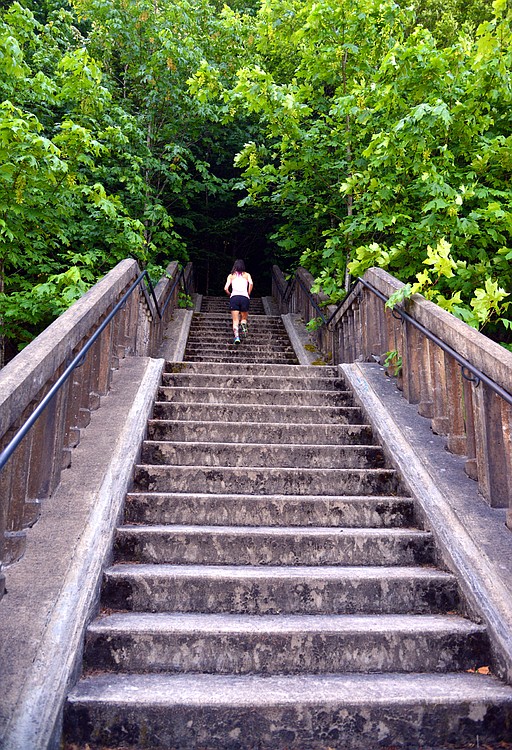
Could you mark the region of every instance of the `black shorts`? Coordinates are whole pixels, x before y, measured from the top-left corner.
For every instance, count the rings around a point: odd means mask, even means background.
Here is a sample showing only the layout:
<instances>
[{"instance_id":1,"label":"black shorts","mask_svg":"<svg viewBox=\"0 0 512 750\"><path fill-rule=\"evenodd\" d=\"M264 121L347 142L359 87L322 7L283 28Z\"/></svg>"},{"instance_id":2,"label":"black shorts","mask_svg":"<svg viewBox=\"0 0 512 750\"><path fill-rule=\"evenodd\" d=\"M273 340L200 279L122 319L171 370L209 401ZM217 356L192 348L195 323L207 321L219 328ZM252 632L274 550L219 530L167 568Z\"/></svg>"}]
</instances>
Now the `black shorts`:
<instances>
[{"instance_id":1,"label":"black shorts","mask_svg":"<svg viewBox=\"0 0 512 750\"><path fill-rule=\"evenodd\" d=\"M242 295L234 295L230 297L230 310L237 310L241 312L249 312L250 299Z\"/></svg>"}]
</instances>

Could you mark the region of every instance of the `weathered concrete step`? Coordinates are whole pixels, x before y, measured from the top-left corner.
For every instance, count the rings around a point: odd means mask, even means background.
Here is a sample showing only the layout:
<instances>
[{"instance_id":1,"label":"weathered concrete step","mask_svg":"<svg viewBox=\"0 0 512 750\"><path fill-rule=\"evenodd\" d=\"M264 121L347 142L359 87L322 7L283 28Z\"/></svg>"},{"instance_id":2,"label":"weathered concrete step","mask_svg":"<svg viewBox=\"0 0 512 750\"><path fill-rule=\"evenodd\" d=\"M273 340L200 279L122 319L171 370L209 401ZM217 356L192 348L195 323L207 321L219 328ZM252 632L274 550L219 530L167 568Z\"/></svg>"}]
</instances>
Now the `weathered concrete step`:
<instances>
[{"instance_id":1,"label":"weathered concrete step","mask_svg":"<svg viewBox=\"0 0 512 750\"><path fill-rule=\"evenodd\" d=\"M274 423L333 424L362 424L366 422L359 407L351 406L314 406L243 404L206 404L198 403L182 404L174 402L155 402L153 414L154 419L205 421L222 421L235 422L242 421L268 423Z\"/></svg>"},{"instance_id":2,"label":"weathered concrete step","mask_svg":"<svg viewBox=\"0 0 512 750\"><path fill-rule=\"evenodd\" d=\"M188 373L163 373L163 385L171 387L207 387L233 389L277 389L294 392L302 390L341 391L347 391L345 381L340 377L323 377L321 370L316 376L287 378L269 375L259 375L239 374L237 370L235 373L216 374Z\"/></svg>"},{"instance_id":3,"label":"weathered concrete step","mask_svg":"<svg viewBox=\"0 0 512 750\"><path fill-rule=\"evenodd\" d=\"M222 312L230 310L229 299L226 295L225 297L203 297L201 303L201 313L205 312L208 314L215 313L217 310ZM265 309L261 298L257 298L251 297L250 302L250 310L251 314L265 315Z\"/></svg>"},{"instance_id":4,"label":"weathered concrete step","mask_svg":"<svg viewBox=\"0 0 512 750\"><path fill-rule=\"evenodd\" d=\"M209 354L207 358L200 354L186 355L185 363L204 362L216 364L233 365L238 366L242 364L254 364L261 363L278 365L285 364L295 364L297 361L294 355L289 354L278 356L269 354L256 356L257 355L246 355L244 352L236 351L229 354Z\"/></svg>"},{"instance_id":5,"label":"weathered concrete step","mask_svg":"<svg viewBox=\"0 0 512 750\"><path fill-rule=\"evenodd\" d=\"M216 318L212 316L194 316L191 322L190 331L193 332L200 331L208 335L212 335L215 333L224 332L232 330L232 321L230 315L226 316L220 316ZM286 328L280 319L273 319L265 317L259 318L252 316L248 322L248 327L249 335L264 333L275 335L281 335L288 336Z\"/></svg>"},{"instance_id":6,"label":"weathered concrete step","mask_svg":"<svg viewBox=\"0 0 512 750\"><path fill-rule=\"evenodd\" d=\"M191 323L191 327L200 327L212 330L217 329L221 329L232 326L232 320L229 310L228 313L212 313L206 314L198 313L194 313ZM280 316L263 316L251 313L247 321L249 330L255 329L261 331L267 330L286 331L286 327L283 322Z\"/></svg>"},{"instance_id":7,"label":"weathered concrete step","mask_svg":"<svg viewBox=\"0 0 512 750\"><path fill-rule=\"evenodd\" d=\"M252 335L254 336L241 337L241 343L237 348L245 348L250 347L252 351L259 352L276 351L280 352L293 351L293 348L289 340L282 337L263 335ZM229 330L214 337L201 334L196 335L192 334L188 336L186 348L191 351L200 350L215 351L220 350L224 351L228 347L234 347L233 340L233 331Z\"/></svg>"},{"instance_id":8,"label":"weathered concrete step","mask_svg":"<svg viewBox=\"0 0 512 750\"><path fill-rule=\"evenodd\" d=\"M330 565L351 566L399 566L432 564L434 560L431 533L410 529L339 529L316 527L193 526L130 526L126 525L117 529L114 545L114 555L116 562L223 565L314 566Z\"/></svg>"},{"instance_id":9,"label":"weathered concrete step","mask_svg":"<svg viewBox=\"0 0 512 750\"><path fill-rule=\"evenodd\" d=\"M164 401L186 403L203 403L230 404L234 401L245 405L252 404L269 404L319 406L341 406L353 404L353 396L351 391L347 390L330 391L316 390L296 390L292 391L277 389L244 389L240 387L236 389L217 387L194 387L162 386L158 389L158 401Z\"/></svg>"},{"instance_id":10,"label":"weathered concrete step","mask_svg":"<svg viewBox=\"0 0 512 750\"><path fill-rule=\"evenodd\" d=\"M231 331L229 334L212 342L195 340L188 340L185 353L187 357L200 355L204 356L204 361L208 361L207 357L221 355L235 352L239 353L250 354L253 358L260 357L262 362L265 357L273 355L285 356L283 355L295 356L294 348L287 342L270 342L254 340L242 339L239 345L233 344L233 334Z\"/></svg>"},{"instance_id":11,"label":"weathered concrete step","mask_svg":"<svg viewBox=\"0 0 512 750\"><path fill-rule=\"evenodd\" d=\"M148 424L148 440L160 440L224 442L235 442L250 444L260 441L261 424L256 422L232 422L161 420L150 420ZM334 444L345 445L355 444L360 445L370 445L375 442L371 425L310 424L270 423L266 422L263 429L266 444L294 443L299 444L312 443L316 445L330 445Z\"/></svg>"},{"instance_id":12,"label":"weathered concrete step","mask_svg":"<svg viewBox=\"0 0 512 750\"><path fill-rule=\"evenodd\" d=\"M348 672L446 672L473 669L487 664L489 659L488 644L485 628L457 616L427 615L333 616L325 615L251 616L231 615L122 613L100 617L89 625L85 644L84 661L86 670L101 670L141 672L192 672L226 674L290 674Z\"/></svg>"},{"instance_id":13,"label":"weathered concrete step","mask_svg":"<svg viewBox=\"0 0 512 750\"><path fill-rule=\"evenodd\" d=\"M231 321L220 322L212 325L210 321L195 322L190 328L190 336L203 340L220 341L230 334L232 335L233 329ZM285 327L277 324L267 325L257 324L259 325L249 325L247 339L252 341L260 339L266 342L286 342L290 344L289 337Z\"/></svg>"},{"instance_id":14,"label":"weathered concrete step","mask_svg":"<svg viewBox=\"0 0 512 750\"><path fill-rule=\"evenodd\" d=\"M414 501L407 497L379 496L340 497L277 495L218 495L194 493L130 493L127 497L125 507L125 519L127 523L168 524L245 525L249 522L269 526L285 526L363 527L386 528L414 525Z\"/></svg>"},{"instance_id":15,"label":"weathered concrete step","mask_svg":"<svg viewBox=\"0 0 512 750\"><path fill-rule=\"evenodd\" d=\"M260 750L374 750L378 747L391 746L414 749L459 746L479 738L479 742L512 739L512 690L491 676L449 673L442 674L328 675L284 675L263 677L255 675L98 675L82 680L70 694L65 715L65 735L69 741L92 743L93 747L118 747L193 750L240 750L256 748Z\"/></svg>"},{"instance_id":16,"label":"weathered concrete step","mask_svg":"<svg viewBox=\"0 0 512 750\"><path fill-rule=\"evenodd\" d=\"M252 357L272 355L278 355L295 354L292 346L288 343L274 342L271 344L249 342L248 340L242 340L238 346L233 343L233 336L232 334L223 341L221 339L213 344L200 342L191 344L187 343L186 350L186 357L200 354L204 357L204 361L208 361L207 357L213 355L229 353L243 353Z\"/></svg>"},{"instance_id":17,"label":"weathered concrete step","mask_svg":"<svg viewBox=\"0 0 512 750\"><path fill-rule=\"evenodd\" d=\"M134 489L153 492L197 492L251 494L280 494L371 495L381 495L400 494L400 481L395 471L391 469L335 469L231 467L187 466L173 466L144 464L135 466Z\"/></svg>"},{"instance_id":18,"label":"weathered concrete step","mask_svg":"<svg viewBox=\"0 0 512 750\"><path fill-rule=\"evenodd\" d=\"M199 354L189 354L185 353L185 363L213 363L233 365L239 366L241 364L254 364L263 363L280 365L281 364L293 364L297 363L295 355L289 354L278 355L274 354L247 355L245 352L239 350L225 354L208 354L207 358Z\"/></svg>"},{"instance_id":19,"label":"weathered concrete step","mask_svg":"<svg viewBox=\"0 0 512 750\"><path fill-rule=\"evenodd\" d=\"M266 363L237 365L236 375L263 376L273 376L287 378L320 377L339 377L339 371L338 367L326 365L320 366L292 365L275 365ZM185 373L233 375L233 369L228 365L209 363L166 362L165 371L171 373Z\"/></svg>"},{"instance_id":20,"label":"weathered concrete step","mask_svg":"<svg viewBox=\"0 0 512 750\"><path fill-rule=\"evenodd\" d=\"M379 567L299 566L295 567L143 564L118 564L105 570L102 595L102 606L114 610L161 612L188 612L252 614L432 614L455 611L459 605L458 585L454 576L436 569L425 567Z\"/></svg>"},{"instance_id":21,"label":"weathered concrete step","mask_svg":"<svg viewBox=\"0 0 512 750\"><path fill-rule=\"evenodd\" d=\"M372 445L337 445L259 444L242 444L234 442L221 443L191 442L148 441L144 442L142 450L141 463L146 464L179 466L246 467L275 467L333 468L383 468L386 463L384 453L381 447Z\"/></svg>"}]
</instances>

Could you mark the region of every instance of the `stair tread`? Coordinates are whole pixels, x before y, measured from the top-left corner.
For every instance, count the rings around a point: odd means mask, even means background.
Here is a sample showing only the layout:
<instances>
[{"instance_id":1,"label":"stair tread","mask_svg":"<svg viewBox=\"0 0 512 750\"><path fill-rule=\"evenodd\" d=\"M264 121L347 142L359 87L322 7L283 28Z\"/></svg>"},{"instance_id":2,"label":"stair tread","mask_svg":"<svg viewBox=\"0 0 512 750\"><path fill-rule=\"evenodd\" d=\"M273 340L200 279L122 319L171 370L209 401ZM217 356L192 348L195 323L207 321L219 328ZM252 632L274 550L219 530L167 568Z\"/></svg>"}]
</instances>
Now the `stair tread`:
<instances>
[{"instance_id":1,"label":"stair tread","mask_svg":"<svg viewBox=\"0 0 512 750\"><path fill-rule=\"evenodd\" d=\"M283 537L288 536L294 538L299 536L316 537L331 537L335 536L352 537L374 537L378 539L385 537L411 538L430 539L432 536L431 532L412 528L385 528L327 527L317 526L311 527L289 526L243 526L174 524L170 525L166 524L143 525L137 524L125 524L117 529L118 533L143 534L201 534L242 536L268 536Z\"/></svg>"},{"instance_id":2,"label":"stair tread","mask_svg":"<svg viewBox=\"0 0 512 750\"><path fill-rule=\"evenodd\" d=\"M240 615L224 614L125 612L101 615L88 626L88 633L121 633L125 632L144 633L187 633L264 634L321 633L348 634L357 632L381 634L400 633L406 635L425 632L462 634L485 633L486 627L458 615L436 615L432 614L416 615L292 615Z\"/></svg>"},{"instance_id":3,"label":"stair tread","mask_svg":"<svg viewBox=\"0 0 512 750\"><path fill-rule=\"evenodd\" d=\"M156 578L168 577L177 578L194 578L216 580L284 580L288 579L314 581L322 580L359 581L380 579L395 580L411 580L415 579L449 581L455 581L453 574L431 567L407 566L306 566L281 566L206 565L196 564L176 565L163 563L139 564L122 563L113 565L105 570L107 576L143 578L149 576Z\"/></svg>"},{"instance_id":4,"label":"stair tread","mask_svg":"<svg viewBox=\"0 0 512 750\"><path fill-rule=\"evenodd\" d=\"M284 472L297 474L297 475L306 473L324 476L330 473L340 476L345 475L354 475L359 476L367 474L372 474L382 476L394 476L398 473L392 468L351 468L335 467L325 468L284 466L268 468L261 466L244 466L214 465L216 466L198 464L190 465L158 464L139 463L134 466L137 469L152 471L171 468L175 471L185 471L196 470L197 472L206 471L210 472L215 471L224 471L228 473L248 475L249 472L266 473L270 476L281 476Z\"/></svg>"},{"instance_id":5,"label":"stair tread","mask_svg":"<svg viewBox=\"0 0 512 750\"><path fill-rule=\"evenodd\" d=\"M296 443L289 443L281 442L276 445L272 444L271 446L266 442L255 442L245 443L226 441L215 442L214 448L212 448L211 442L197 440L158 440L146 439L143 445L161 447L178 448L189 447L195 450L204 449L213 452L225 449L236 450L250 452L260 449L267 449L293 452L306 451L320 452L332 450L330 452L345 451L350 451L355 453L365 451L377 453L382 451L382 446L375 444L360 444L356 443L344 444L340 443L336 444Z\"/></svg>"},{"instance_id":6,"label":"stair tread","mask_svg":"<svg viewBox=\"0 0 512 750\"><path fill-rule=\"evenodd\" d=\"M315 390L304 388L300 389L286 390L274 388L237 388L237 394L242 392L243 396L239 399L242 403L244 398L251 395L255 395L261 398L264 394L270 397L285 395L310 394L314 395L315 397L324 396L328 398L340 395L351 397L353 393L347 389L315 389ZM193 390L194 394L211 394L214 396L225 394L228 389L226 388L211 386L194 386ZM190 392L190 386L168 385L163 385L158 389L165 393L173 391L179 393Z\"/></svg>"},{"instance_id":7,"label":"stair tread","mask_svg":"<svg viewBox=\"0 0 512 750\"><path fill-rule=\"evenodd\" d=\"M318 374L323 375L328 374L333 377L338 376L339 371L337 367L330 365L319 365L315 366L311 365L289 364L274 365L267 363L244 363L242 366L237 368L237 374L263 374L282 375L288 378L301 378L305 375L314 377ZM215 373L217 369L221 371L221 374L228 373L233 373L232 367L222 363L200 362L190 363L179 361L180 362L166 361L166 372L181 372L193 374L194 372L205 373Z\"/></svg>"},{"instance_id":8,"label":"stair tread","mask_svg":"<svg viewBox=\"0 0 512 750\"><path fill-rule=\"evenodd\" d=\"M420 701L423 706L449 705L469 701L477 705L486 702L506 704L512 708L512 687L505 685L492 676L462 673L430 674L409 673L365 674L281 675L260 677L255 675L163 674L114 674L110 673L86 677L73 688L68 697L68 703L119 702L126 706L158 704L162 706L195 705L199 707L234 705L252 707L271 705L319 705L323 707L341 704L345 707L369 704L388 706L392 704L413 705Z\"/></svg>"},{"instance_id":9,"label":"stair tread","mask_svg":"<svg viewBox=\"0 0 512 750\"><path fill-rule=\"evenodd\" d=\"M404 503L413 504L413 499L406 495L355 495L351 496L337 495L292 494L288 495L280 493L266 495L257 493L248 495L240 493L218 493L213 494L202 492L146 491L134 491L127 492L127 497L132 499L139 498L153 498L182 500L189 499L202 499L235 503L240 500L268 503L274 501L280 501L288 503L318 502L320 504L365 504L369 502L376 503Z\"/></svg>"}]
</instances>

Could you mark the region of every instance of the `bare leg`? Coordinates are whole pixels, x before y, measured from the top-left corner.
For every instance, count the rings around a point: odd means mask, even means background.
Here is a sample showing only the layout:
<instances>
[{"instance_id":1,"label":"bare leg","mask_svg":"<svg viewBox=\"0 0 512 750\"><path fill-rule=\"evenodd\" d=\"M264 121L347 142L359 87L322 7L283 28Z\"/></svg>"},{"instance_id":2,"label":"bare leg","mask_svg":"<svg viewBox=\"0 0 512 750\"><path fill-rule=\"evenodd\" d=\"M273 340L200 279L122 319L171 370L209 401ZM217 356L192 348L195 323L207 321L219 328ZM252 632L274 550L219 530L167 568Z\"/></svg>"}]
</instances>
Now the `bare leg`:
<instances>
[{"instance_id":1,"label":"bare leg","mask_svg":"<svg viewBox=\"0 0 512 750\"><path fill-rule=\"evenodd\" d=\"M232 317L233 331L234 336L237 337L239 332L240 316L240 312L237 310L232 310L231 313Z\"/></svg>"},{"instance_id":2,"label":"bare leg","mask_svg":"<svg viewBox=\"0 0 512 750\"><path fill-rule=\"evenodd\" d=\"M241 312L241 328L242 334L245 338L246 337L248 333L248 312Z\"/></svg>"}]
</instances>

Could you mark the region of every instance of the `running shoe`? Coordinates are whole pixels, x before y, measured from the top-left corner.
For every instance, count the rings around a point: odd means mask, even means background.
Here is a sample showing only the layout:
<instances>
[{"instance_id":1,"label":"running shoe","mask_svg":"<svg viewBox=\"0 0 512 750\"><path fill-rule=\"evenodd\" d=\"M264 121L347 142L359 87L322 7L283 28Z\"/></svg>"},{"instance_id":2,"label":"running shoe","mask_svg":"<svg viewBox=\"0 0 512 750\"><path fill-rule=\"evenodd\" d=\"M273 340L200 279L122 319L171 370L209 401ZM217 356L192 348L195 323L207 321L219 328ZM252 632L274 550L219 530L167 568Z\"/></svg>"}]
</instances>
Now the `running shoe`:
<instances>
[{"instance_id":1,"label":"running shoe","mask_svg":"<svg viewBox=\"0 0 512 750\"><path fill-rule=\"evenodd\" d=\"M242 322L241 327L242 336L245 337L247 337L248 333L248 327L246 323Z\"/></svg>"},{"instance_id":2,"label":"running shoe","mask_svg":"<svg viewBox=\"0 0 512 750\"><path fill-rule=\"evenodd\" d=\"M233 343L236 345L239 345L241 342L240 337L238 336L236 336Z\"/></svg>"}]
</instances>

